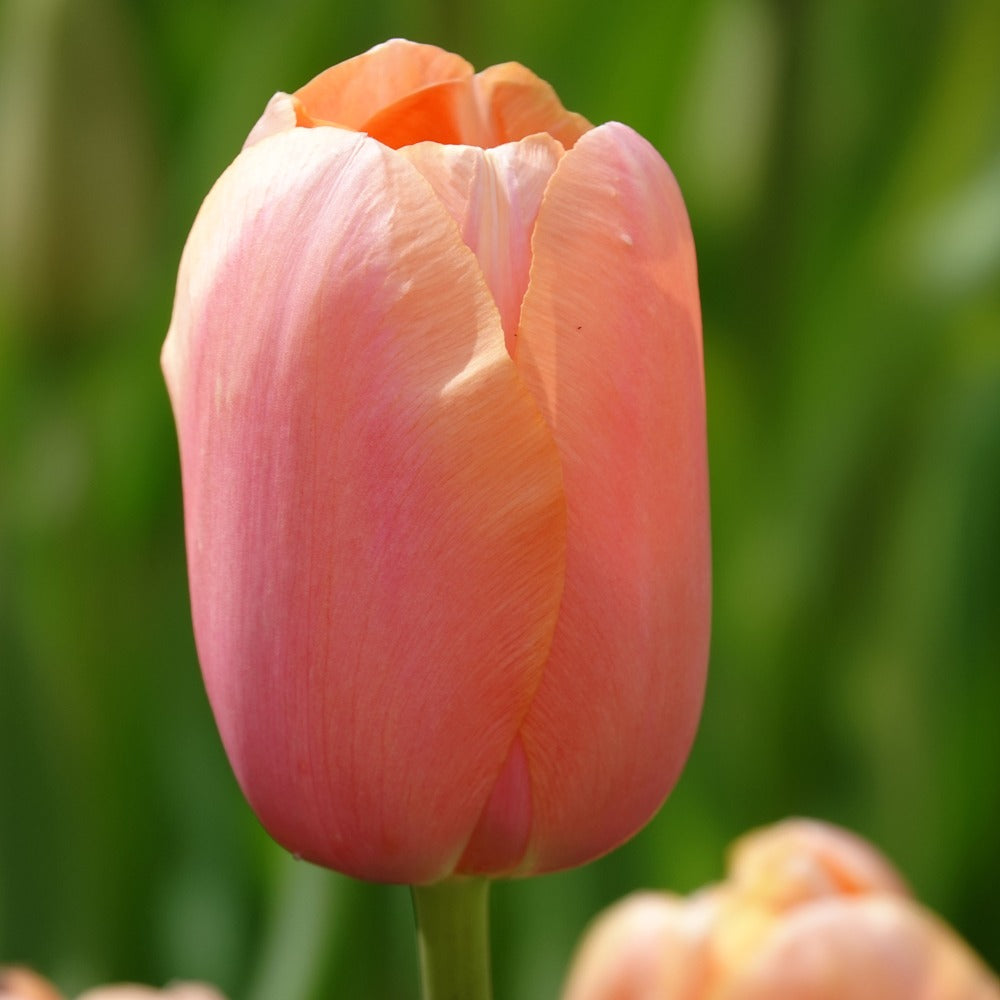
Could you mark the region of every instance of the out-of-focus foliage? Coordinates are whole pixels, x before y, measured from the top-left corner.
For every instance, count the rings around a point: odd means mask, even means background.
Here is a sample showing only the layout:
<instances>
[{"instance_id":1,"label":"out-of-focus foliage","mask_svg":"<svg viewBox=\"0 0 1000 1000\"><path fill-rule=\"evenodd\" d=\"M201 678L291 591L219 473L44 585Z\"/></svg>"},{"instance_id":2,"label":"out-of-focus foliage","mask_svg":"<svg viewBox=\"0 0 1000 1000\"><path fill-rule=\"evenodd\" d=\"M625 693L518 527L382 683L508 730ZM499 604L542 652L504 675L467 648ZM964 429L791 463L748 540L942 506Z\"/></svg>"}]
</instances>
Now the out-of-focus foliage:
<instances>
[{"instance_id":1,"label":"out-of-focus foliage","mask_svg":"<svg viewBox=\"0 0 1000 1000\"><path fill-rule=\"evenodd\" d=\"M602 905L640 885L686 890L721 876L721 851L741 830L791 814L819 815L855 829L887 851L924 901L956 926L994 967L1000 965L1000 237L1000 7L995 1L798 3L793 0L632 0L591 8L561 0L511 0L504 4L387 0L360 5L307 1L151 5L142 0L5 0L0 26L0 960L31 963L69 991L112 979L208 978L239 1000L416 996L415 956L407 891L358 884L289 860L262 834L232 781L202 690L189 626L176 446L158 363L181 245L200 202L275 89L293 89L323 68L396 34L459 50L479 67L518 58L554 84L567 105L596 121L619 117L646 134L667 157L685 190L699 249L710 420L716 596L712 666L702 728L682 784L649 828L624 848L583 870L495 887L493 905L497 997L553 998L582 925Z\"/></svg>"}]
</instances>

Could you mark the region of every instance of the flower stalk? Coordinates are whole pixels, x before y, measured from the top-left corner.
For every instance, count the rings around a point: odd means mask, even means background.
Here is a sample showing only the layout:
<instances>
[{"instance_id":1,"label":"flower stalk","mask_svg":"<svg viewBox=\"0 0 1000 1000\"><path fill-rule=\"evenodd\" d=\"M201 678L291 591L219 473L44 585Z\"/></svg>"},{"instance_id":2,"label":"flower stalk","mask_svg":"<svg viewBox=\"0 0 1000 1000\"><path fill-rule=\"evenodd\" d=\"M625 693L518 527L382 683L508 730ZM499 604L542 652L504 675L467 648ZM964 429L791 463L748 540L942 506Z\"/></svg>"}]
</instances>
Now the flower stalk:
<instances>
[{"instance_id":1,"label":"flower stalk","mask_svg":"<svg viewBox=\"0 0 1000 1000\"><path fill-rule=\"evenodd\" d=\"M431 885L412 887L416 923L423 1000L492 1000L488 914L488 880L479 878L455 878Z\"/></svg>"}]
</instances>

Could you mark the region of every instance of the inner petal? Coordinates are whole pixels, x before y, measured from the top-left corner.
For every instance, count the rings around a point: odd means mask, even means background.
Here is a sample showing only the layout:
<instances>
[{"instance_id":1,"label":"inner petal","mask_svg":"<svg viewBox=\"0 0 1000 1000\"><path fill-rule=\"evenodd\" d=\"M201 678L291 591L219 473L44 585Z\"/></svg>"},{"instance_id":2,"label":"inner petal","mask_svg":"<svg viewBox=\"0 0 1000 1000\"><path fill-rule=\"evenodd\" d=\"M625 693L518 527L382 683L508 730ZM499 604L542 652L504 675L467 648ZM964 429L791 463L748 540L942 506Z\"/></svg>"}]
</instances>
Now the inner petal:
<instances>
[{"instance_id":1,"label":"inner petal","mask_svg":"<svg viewBox=\"0 0 1000 1000\"><path fill-rule=\"evenodd\" d=\"M466 143L483 147L492 145L492 134L476 100L475 88L471 79L460 79L441 83L418 90L379 110L358 128L387 146L396 149L424 141L448 144Z\"/></svg>"},{"instance_id":2,"label":"inner petal","mask_svg":"<svg viewBox=\"0 0 1000 1000\"><path fill-rule=\"evenodd\" d=\"M530 833L532 813L530 773L521 740L516 738L486 803L482 813L456 869L460 874L485 874L494 875L514 870L524 855Z\"/></svg>"},{"instance_id":3,"label":"inner petal","mask_svg":"<svg viewBox=\"0 0 1000 1000\"><path fill-rule=\"evenodd\" d=\"M510 62L489 67L477 74L474 81L484 115L489 121L497 143L515 141L538 132L546 132L561 142L566 149L571 148L580 137L592 127L583 116L566 110L552 87L519 63Z\"/></svg>"},{"instance_id":4,"label":"inner petal","mask_svg":"<svg viewBox=\"0 0 1000 1000\"><path fill-rule=\"evenodd\" d=\"M379 111L422 89L450 81L471 80L473 73L472 66L460 57L433 46L393 39L349 60L327 69L301 88L295 94L313 120L339 123L352 129L361 130L364 123Z\"/></svg>"},{"instance_id":5,"label":"inner petal","mask_svg":"<svg viewBox=\"0 0 1000 1000\"><path fill-rule=\"evenodd\" d=\"M537 134L515 143L484 149L472 146L445 146L425 141L399 150L426 178L460 230L463 241L474 252L500 314L508 354L516 357L516 336L531 264L531 238L545 188L565 150L562 145L548 134Z\"/></svg>"}]
</instances>

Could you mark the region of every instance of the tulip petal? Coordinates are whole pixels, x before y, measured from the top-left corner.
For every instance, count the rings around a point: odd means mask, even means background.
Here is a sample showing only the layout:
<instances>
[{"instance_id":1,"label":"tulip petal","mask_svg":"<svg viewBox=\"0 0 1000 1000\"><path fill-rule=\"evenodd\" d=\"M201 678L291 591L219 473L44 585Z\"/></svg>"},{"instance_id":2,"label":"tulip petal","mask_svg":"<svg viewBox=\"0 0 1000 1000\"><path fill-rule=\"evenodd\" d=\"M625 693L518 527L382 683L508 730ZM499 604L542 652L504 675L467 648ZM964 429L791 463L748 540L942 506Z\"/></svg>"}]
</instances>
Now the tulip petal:
<instances>
[{"instance_id":1,"label":"tulip petal","mask_svg":"<svg viewBox=\"0 0 1000 1000\"><path fill-rule=\"evenodd\" d=\"M516 360L551 429L562 461L568 512L566 584L549 662L521 732L534 788L535 824L524 870L548 870L577 864L620 843L652 817L680 773L696 729L704 687L710 616L710 568L704 398L699 305L693 242L681 195L667 165L646 141L623 125L612 123L587 132L562 159L548 187L536 222L530 283L523 303Z\"/></svg>"},{"instance_id":2,"label":"tulip petal","mask_svg":"<svg viewBox=\"0 0 1000 1000\"><path fill-rule=\"evenodd\" d=\"M338 123L351 129L362 130L366 122L383 109L424 88L451 81L472 80L473 68L467 61L458 56L431 45L415 43L401 39L394 39L376 46L364 53L325 70L294 93L314 120Z\"/></svg>"},{"instance_id":3,"label":"tulip petal","mask_svg":"<svg viewBox=\"0 0 1000 1000\"><path fill-rule=\"evenodd\" d=\"M278 92L269 101L263 113L249 133L243 147L245 149L272 135L289 130L302 123L302 110L300 102L289 94Z\"/></svg>"},{"instance_id":4,"label":"tulip petal","mask_svg":"<svg viewBox=\"0 0 1000 1000\"><path fill-rule=\"evenodd\" d=\"M829 898L804 906L777 924L768 940L747 956L745 964L733 969L727 987L719 992L722 1000L768 1000L775 997L793 997L797 1000L896 1000L995 1000L1000 994L1000 984L984 965L950 929L918 905L891 895L854 898Z\"/></svg>"},{"instance_id":5,"label":"tulip petal","mask_svg":"<svg viewBox=\"0 0 1000 1000\"><path fill-rule=\"evenodd\" d=\"M710 946L710 935L717 908L715 899L707 895L696 901L661 893L641 892L627 897L607 909L591 924L573 961L561 1000L693 1000L707 997L713 973Z\"/></svg>"},{"instance_id":6,"label":"tulip petal","mask_svg":"<svg viewBox=\"0 0 1000 1000\"><path fill-rule=\"evenodd\" d=\"M505 764L548 654L563 583L565 508L558 457L543 419L504 347L499 319L475 260L427 182L402 157L369 138L335 128L286 131L243 152L206 200L183 257L174 316L162 359L179 427L195 632L206 684L226 748L244 792L272 836L297 854L356 876L383 881L432 881L453 871Z\"/></svg>"},{"instance_id":7,"label":"tulip petal","mask_svg":"<svg viewBox=\"0 0 1000 1000\"><path fill-rule=\"evenodd\" d=\"M245 149L272 135L298 127L309 128L323 126L346 127L335 122L312 118L298 97L283 92L279 92L273 95L261 116L251 130L243 145Z\"/></svg>"},{"instance_id":8,"label":"tulip petal","mask_svg":"<svg viewBox=\"0 0 1000 1000\"><path fill-rule=\"evenodd\" d=\"M62 996L52 984L28 968L19 966L0 967L0 1000L63 1000Z\"/></svg>"},{"instance_id":9,"label":"tulip petal","mask_svg":"<svg viewBox=\"0 0 1000 1000\"><path fill-rule=\"evenodd\" d=\"M877 892L905 896L908 890L902 878L890 863L868 842L847 830L817 820L789 819L743 835L731 848L729 854L730 881L742 892L750 895L760 903L779 908L791 906L810 899L838 894L849 895Z\"/></svg>"},{"instance_id":10,"label":"tulip petal","mask_svg":"<svg viewBox=\"0 0 1000 1000\"><path fill-rule=\"evenodd\" d=\"M536 135L517 143L510 143L487 150L469 146L445 146L423 142L399 151L424 175L459 228L464 242L475 254L500 314L509 353L513 354L522 303L528 282L531 259L531 237L544 191L563 154L563 147L548 135Z\"/></svg>"},{"instance_id":11,"label":"tulip petal","mask_svg":"<svg viewBox=\"0 0 1000 1000\"><path fill-rule=\"evenodd\" d=\"M360 129L384 144L396 149L424 141L449 144L469 144L477 146L492 145L492 134L480 112L472 78L442 83L421 89L380 110L364 122Z\"/></svg>"},{"instance_id":12,"label":"tulip petal","mask_svg":"<svg viewBox=\"0 0 1000 1000\"><path fill-rule=\"evenodd\" d=\"M487 109L486 116L491 124L494 137L493 144L516 141L536 133L548 133L568 149L592 126L583 116L566 110L552 87L521 64L511 62L493 66L477 74L475 79L482 105Z\"/></svg>"},{"instance_id":13,"label":"tulip petal","mask_svg":"<svg viewBox=\"0 0 1000 1000\"><path fill-rule=\"evenodd\" d=\"M523 857L531 830L532 808L530 779L523 747L519 739L515 741L456 869L457 873L495 876L514 870Z\"/></svg>"},{"instance_id":14,"label":"tulip petal","mask_svg":"<svg viewBox=\"0 0 1000 1000\"><path fill-rule=\"evenodd\" d=\"M199 983L182 983L172 984L162 990L135 984L119 984L97 987L78 996L75 1000L226 1000L223 996L212 987Z\"/></svg>"},{"instance_id":15,"label":"tulip petal","mask_svg":"<svg viewBox=\"0 0 1000 1000\"><path fill-rule=\"evenodd\" d=\"M394 39L324 71L292 95L276 94L246 143L250 146L264 136L295 126L333 125L365 132L386 145L397 149L423 141L491 147L542 133L550 134L568 149L591 126L582 116L565 110L551 86L517 62L493 66L475 76L469 62L436 47Z\"/></svg>"}]
</instances>

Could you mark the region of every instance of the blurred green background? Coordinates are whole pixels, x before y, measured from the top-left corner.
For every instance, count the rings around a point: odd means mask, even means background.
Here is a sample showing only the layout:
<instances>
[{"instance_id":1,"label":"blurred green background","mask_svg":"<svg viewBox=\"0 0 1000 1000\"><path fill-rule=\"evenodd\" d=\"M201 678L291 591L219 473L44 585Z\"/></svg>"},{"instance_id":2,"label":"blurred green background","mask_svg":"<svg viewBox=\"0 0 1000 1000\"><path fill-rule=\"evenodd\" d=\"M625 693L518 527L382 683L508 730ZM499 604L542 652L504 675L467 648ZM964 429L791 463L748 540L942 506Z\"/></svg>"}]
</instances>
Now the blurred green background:
<instances>
[{"instance_id":1,"label":"blurred green background","mask_svg":"<svg viewBox=\"0 0 1000 1000\"><path fill-rule=\"evenodd\" d=\"M1000 963L1000 140L1000 5L994 0L796 2L792 0L627 0L591 8L564 0L509 0L503 5L424 0L150 3L145 0L6 0L0 8L0 961L30 962L71 992L104 980L207 978L237 1000L416 997L417 973L407 891L362 884L291 861L264 836L233 783L201 686L188 614L176 441L158 364L181 246L203 195L233 156L273 90L296 88L322 69L395 34L442 44L482 66L517 58L554 84L567 106L598 122L616 117L638 128L665 154L685 190L699 250L709 404L716 592L712 663L702 728L683 781L654 822L627 846L583 870L495 887L493 919L497 998L555 998L574 941L597 908L639 886L687 890L721 876L724 846L745 829L795 813L832 819L870 837L896 861L921 898L956 926L996 968Z\"/></svg>"}]
</instances>

